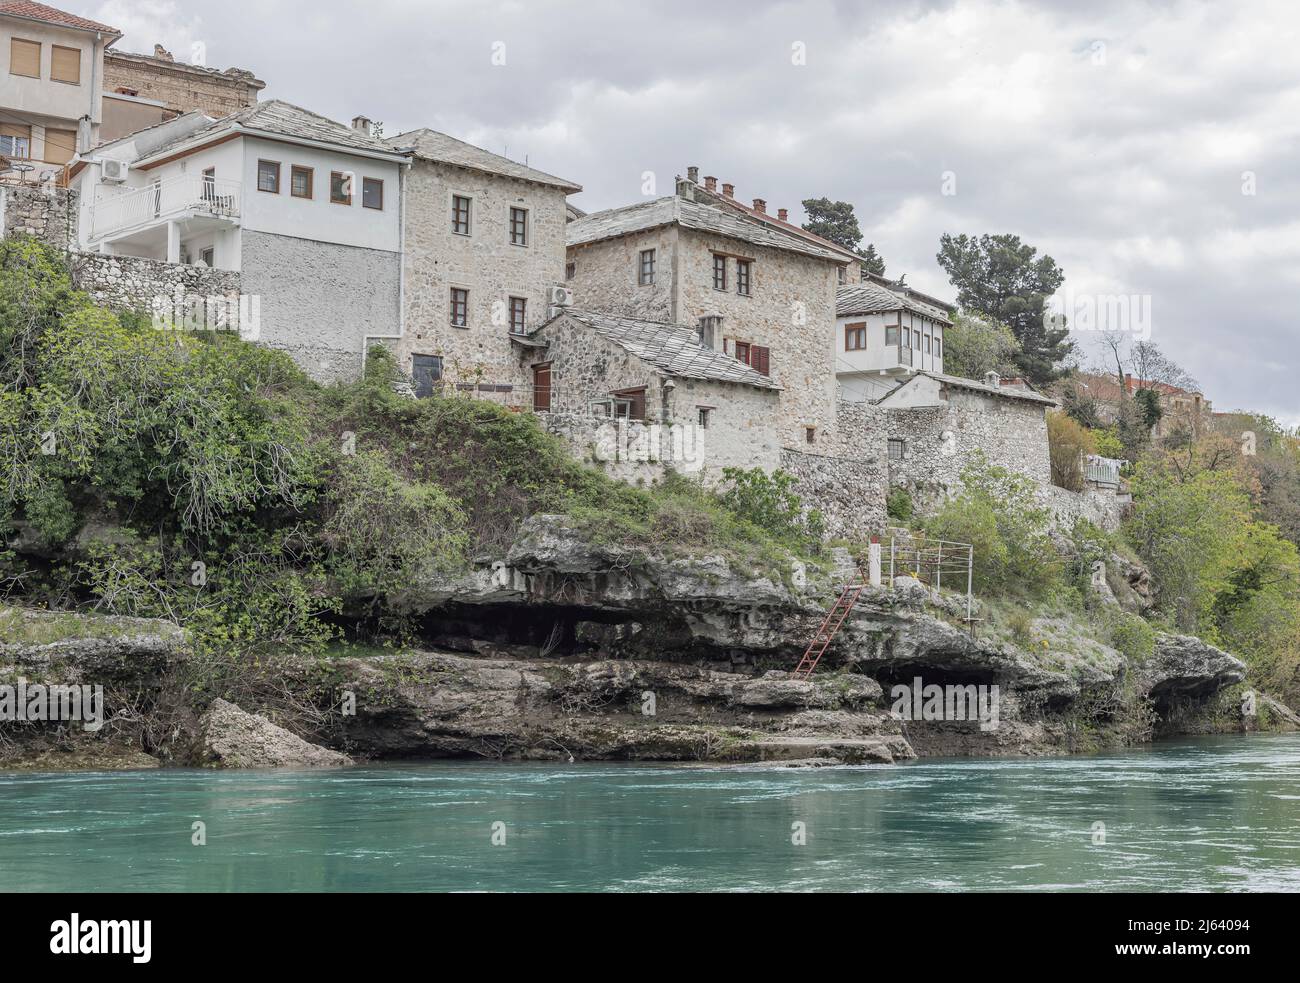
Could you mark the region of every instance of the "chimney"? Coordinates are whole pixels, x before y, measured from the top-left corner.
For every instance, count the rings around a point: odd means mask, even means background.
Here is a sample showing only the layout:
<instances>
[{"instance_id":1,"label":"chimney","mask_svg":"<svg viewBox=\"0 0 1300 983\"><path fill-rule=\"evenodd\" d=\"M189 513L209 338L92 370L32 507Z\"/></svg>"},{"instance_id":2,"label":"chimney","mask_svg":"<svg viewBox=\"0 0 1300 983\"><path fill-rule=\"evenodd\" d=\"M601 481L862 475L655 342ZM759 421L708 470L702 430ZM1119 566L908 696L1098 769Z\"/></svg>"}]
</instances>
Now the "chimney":
<instances>
[{"instance_id":1,"label":"chimney","mask_svg":"<svg viewBox=\"0 0 1300 983\"><path fill-rule=\"evenodd\" d=\"M160 44L156 43L154 46L154 58L169 62L174 62L174 58L172 54Z\"/></svg>"},{"instance_id":2,"label":"chimney","mask_svg":"<svg viewBox=\"0 0 1300 983\"><path fill-rule=\"evenodd\" d=\"M716 335L721 326L722 317L717 315L699 317L697 332L699 344L706 349L713 350L716 342Z\"/></svg>"},{"instance_id":3,"label":"chimney","mask_svg":"<svg viewBox=\"0 0 1300 983\"><path fill-rule=\"evenodd\" d=\"M730 198L734 198L734 184L724 183L722 185L722 192L725 197Z\"/></svg>"},{"instance_id":4,"label":"chimney","mask_svg":"<svg viewBox=\"0 0 1300 983\"><path fill-rule=\"evenodd\" d=\"M1132 377L1131 373L1125 373L1124 378L1124 389L1126 393L1133 392Z\"/></svg>"},{"instance_id":5,"label":"chimney","mask_svg":"<svg viewBox=\"0 0 1300 983\"><path fill-rule=\"evenodd\" d=\"M754 198L752 206L754 210L760 213L766 214L766 203L764 199L758 198Z\"/></svg>"},{"instance_id":6,"label":"chimney","mask_svg":"<svg viewBox=\"0 0 1300 983\"><path fill-rule=\"evenodd\" d=\"M778 217L779 221L786 222L788 221L788 211L785 207L778 210Z\"/></svg>"},{"instance_id":7,"label":"chimney","mask_svg":"<svg viewBox=\"0 0 1300 983\"><path fill-rule=\"evenodd\" d=\"M716 192L717 188L717 178L714 176L705 176L704 180L706 190Z\"/></svg>"},{"instance_id":8,"label":"chimney","mask_svg":"<svg viewBox=\"0 0 1300 983\"><path fill-rule=\"evenodd\" d=\"M688 166L687 171L687 176L691 183L698 184L699 178L699 168L696 166Z\"/></svg>"},{"instance_id":9,"label":"chimney","mask_svg":"<svg viewBox=\"0 0 1300 983\"><path fill-rule=\"evenodd\" d=\"M997 388L1001 388L1001 379L1000 374L996 371L990 371L985 374L984 379L985 384L991 387Z\"/></svg>"},{"instance_id":10,"label":"chimney","mask_svg":"<svg viewBox=\"0 0 1300 983\"><path fill-rule=\"evenodd\" d=\"M352 128L369 136L373 136L373 121L364 116L357 116L352 119L351 124Z\"/></svg>"}]
</instances>

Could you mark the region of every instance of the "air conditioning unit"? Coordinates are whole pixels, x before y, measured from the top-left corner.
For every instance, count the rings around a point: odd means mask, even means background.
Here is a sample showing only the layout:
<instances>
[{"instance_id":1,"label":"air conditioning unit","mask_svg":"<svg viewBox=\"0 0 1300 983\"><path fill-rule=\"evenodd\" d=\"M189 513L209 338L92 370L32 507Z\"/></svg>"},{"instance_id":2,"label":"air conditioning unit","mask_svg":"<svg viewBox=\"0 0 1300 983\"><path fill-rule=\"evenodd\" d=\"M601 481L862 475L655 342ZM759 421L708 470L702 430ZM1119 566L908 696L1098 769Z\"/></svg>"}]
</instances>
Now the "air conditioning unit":
<instances>
[{"instance_id":1,"label":"air conditioning unit","mask_svg":"<svg viewBox=\"0 0 1300 983\"><path fill-rule=\"evenodd\" d=\"M556 307L570 307L573 303L573 293L572 289L561 286L555 286L550 288L550 305Z\"/></svg>"},{"instance_id":2,"label":"air conditioning unit","mask_svg":"<svg viewBox=\"0 0 1300 983\"><path fill-rule=\"evenodd\" d=\"M107 183L122 183L126 181L129 165L127 161L106 158L101 161L103 181Z\"/></svg>"}]
</instances>

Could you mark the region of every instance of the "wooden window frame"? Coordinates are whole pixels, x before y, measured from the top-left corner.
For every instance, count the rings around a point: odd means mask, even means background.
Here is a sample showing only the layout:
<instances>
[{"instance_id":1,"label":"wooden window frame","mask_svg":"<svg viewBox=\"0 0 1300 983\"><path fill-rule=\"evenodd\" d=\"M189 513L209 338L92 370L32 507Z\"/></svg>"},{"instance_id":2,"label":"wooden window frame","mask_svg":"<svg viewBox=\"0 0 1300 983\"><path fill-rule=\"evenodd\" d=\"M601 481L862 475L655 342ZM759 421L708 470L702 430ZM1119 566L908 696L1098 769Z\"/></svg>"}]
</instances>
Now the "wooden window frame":
<instances>
[{"instance_id":1,"label":"wooden window frame","mask_svg":"<svg viewBox=\"0 0 1300 983\"><path fill-rule=\"evenodd\" d=\"M350 193L343 197L336 197L334 193L334 178L345 179L348 172L336 171L331 171L330 184L330 199L331 203L337 204L350 207L353 203L353 195Z\"/></svg>"},{"instance_id":2,"label":"wooden window frame","mask_svg":"<svg viewBox=\"0 0 1300 983\"><path fill-rule=\"evenodd\" d=\"M526 334L527 298L511 294L508 298L508 323L510 334ZM518 329L516 329L515 310L517 300L519 304L520 316Z\"/></svg>"},{"instance_id":3,"label":"wooden window frame","mask_svg":"<svg viewBox=\"0 0 1300 983\"><path fill-rule=\"evenodd\" d=\"M641 386L627 389L613 390L609 393L616 401L621 400L629 403L629 410L626 418L630 421L639 421L644 422L646 418L647 402L647 386Z\"/></svg>"},{"instance_id":4,"label":"wooden window frame","mask_svg":"<svg viewBox=\"0 0 1300 983\"><path fill-rule=\"evenodd\" d=\"M845 351L863 351L867 349L867 322L855 322L845 325ZM857 340L858 344L850 344L850 339Z\"/></svg>"},{"instance_id":5,"label":"wooden window frame","mask_svg":"<svg viewBox=\"0 0 1300 983\"><path fill-rule=\"evenodd\" d=\"M576 276L576 262L570 261L566 262L565 271L565 280L568 281L573 280Z\"/></svg>"},{"instance_id":6,"label":"wooden window frame","mask_svg":"<svg viewBox=\"0 0 1300 983\"><path fill-rule=\"evenodd\" d=\"M727 257L723 254L713 253L712 281L714 290L725 292L727 289Z\"/></svg>"},{"instance_id":7,"label":"wooden window frame","mask_svg":"<svg viewBox=\"0 0 1300 983\"><path fill-rule=\"evenodd\" d=\"M58 83L81 86L81 67L82 49L51 43L51 52L50 81ZM55 77L55 67L54 52L59 50L72 52L76 54L77 77L75 81Z\"/></svg>"},{"instance_id":8,"label":"wooden window frame","mask_svg":"<svg viewBox=\"0 0 1300 983\"><path fill-rule=\"evenodd\" d=\"M290 190L291 197L309 200L314 199L314 168L303 165L291 165ZM294 178L299 173L306 174L306 194L298 194L294 186Z\"/></svg>"},{"instance_id":9,"label":"wooden window frame","mask_svg":"<svg viewBox=\"0 0 1300 983\"><path fill-rule=\"evenodd\" d=\"M736 292L738 296L748 297L752 295L752 260L736 258Z\"/></svg>"},{"instance_id":10,"label":"wooden window frame","mask_svg":"<svg viewBox=\"0 0 1300 983\"><path fill-rule=\"evenodd\" d=\"M523 248L527 248L529 244L529 209L521 206L510 206L508 220L509 241L511 245ZM521 239L516 240L516 213L523 214Z\"/></svg>"},{"instance_id":11,"label":"wooden window frame","mask_svg":"<svg viewBox=\"0 0 1300 983\"><path fill-rule=\"evenodd\" d=\"M885 343L887 347L899 347L901 336L900 326L896 324L885 324ZM890 337L891 331L893 334L892 341Z\"/></svg>"},{"instance_id":12,"label":"wooden window frame","mask_svg":"<svg viewBox=\"0 0 1300 983\"><path fill-rule=\"evenodd\" d=\"M257 166L257 179L256 184L258 192L280 194L281 192L281 174L282 162L268 159L258 159ZM273 165L275 169L275 189L262 188L262 171L263 165Z\"/></svg>"},{"instance_id":13,"label":"wooden window frame","mask_svg":"<svg viewBox=\"0 0 1300 983\"><path fill-rule=\"evenodd\" d=\"M366 209L384 211L384 180L380 178L368 177L362 176L362 207ZM378 185L379 197L379 205L366 204L366 189L368 185Z\"/></svg>"},{"instance_id":14,"label":"wooden window frame","mask_svg":"<svg viewBox=\"0 0 1300 983\"><path fill-rule=\"evenodd\" d=\"M655 248L641 250L639 255L638 286L654 285L657 261L657 252Z\"/></svg>"},{"instance_id":15,"label":"wooden window frame","mask_svg":"<svg viewBox=\"0 0 1300 983\"><path fill-rule=\"evenodd\" d=\"M452 286L449 293L450 315L449 321L452 327L460 329L468 329L468 310L469 292L468 288ZM458 304L457 293L464 296ZM458 307L461 314L461 321L457 320Z\"/></svg>"},{"instance_id":16,"label":"wooden window frame","mask_svg":"<svg viewBox=\"0 0 1300 983\"><path fill-rule=\"evenodd\" d=\"M472 209L473 197L452 193L451 198L451 207L452 217L451 230L452 234L468 237L472 236ZM464 202L464 232L458 228L460 222L460 202Z\"/></svg>"},{"instance_id":17,"label":"wooden window frame","mask_svg":"<svg viewBox=\"0 0 1300 983\"><path fill-rule=\"evenodd\" d=\"M20 77L41 79L41 62L43 51L43 46L42 42L14 36L10 38L11 45L9 74ZM13 55L15 45L34 45L37 50L37 61L36 74L32 75L24 72L14 71L15 60Z\"/></svg>"}]
</instances>

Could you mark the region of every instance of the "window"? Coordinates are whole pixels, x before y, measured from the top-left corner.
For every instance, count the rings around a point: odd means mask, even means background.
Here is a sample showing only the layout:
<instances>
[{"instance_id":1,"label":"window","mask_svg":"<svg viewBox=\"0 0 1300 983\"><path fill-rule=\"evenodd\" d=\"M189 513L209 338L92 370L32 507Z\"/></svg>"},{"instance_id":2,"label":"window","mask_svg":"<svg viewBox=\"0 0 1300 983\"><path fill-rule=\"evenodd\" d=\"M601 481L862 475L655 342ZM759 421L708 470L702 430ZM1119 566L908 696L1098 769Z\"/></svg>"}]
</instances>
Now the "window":
<instances>
[{"instance_id":1,"label":"window","mask_svg":"<svg viewBox=\"0 0 1300 983\"><path fill-rule=\"evenodd\" d=\"M902 460L905 455L905 441L901 439L896 439L892 438L888 440L888 458L892 460Z\"/></svg>"},{"instance_id":2,"label":"window","mask_svg":"<svg viewBox=\"0 0 1300 983\"><path fill-rule=\"evenodd\" d=\"M352 175L349 173L334 171L331 175L330 199L332 203L351 205L352 201Z\"/></svg>"},{"instance_id":3,"label":"window","mask_svg":"<svg viewBox=\"0 0 1300 983\"><path fill-rule=\"evenodd\" d=\"M866 326L865 322L845 325L845 351L851 351L862 350L866 349Z\"/></svg>"},{"instance_id":4,"label":"window","mask_svg":"<svg viewBox=\"0 0 1300 983\"><path fill-rule=\"evenodd\" d=\"M727 278L726 257L715 254L713 257L713 288L724 292L727 288Z\"/></svg>"},{"instance_id":5,"label":"window","mask_svg":"<svg viewBox=\"0 0 1300 983\"><path fill-rule=\"evenodd\" d=\"M453 327L468 328L468 289L452 287L450 291L450 322Z\"/></svg>"},{"instance_id":6,"label":"window","mask_svg":"<svg viewBox=\"0 0 1300 983\"><path fill-rule=\"evenodd\" d=\"M525 332L526 310L526 298L511 296L509 300L509 323L511 332L521 334Z\"/></svg>"},{"instance_id":7,"label":"window","mask_svg":"<svg viewBox=\"0 0 1300 983\"><path fill-rule=\"evenodd\" d=\"M837 278L838 284L844 285L847 279L846 270L843 266L837 269Z\"/></svg>"},{"instance_id":8,"label":"window","mask_svg":"<svg viewBox=\"0 0 1300 983\"><path fill-rule=\"evenodd\" d=\"M764 375L770 375L770 350L766 347L757 345L750 342L736 340L732 343L734 358L748 365L756 371ZM724 346L728 343L724 339Z\"/></svg>"},{"instance_id":9,"label":"window","mask_svg":"<svg viewBox=\"0 0 1300 983\"><path fill-rule=\"evenodd\" d=\"M215 268L215 251L214 247L208 247L201 251L200 256L203 264L210 268Z\"/></svg>"},{"instance_id":10,"label":"window","mask_svg":"<svg viewBox=\"0 0 1300 983\"><path fill-rule=\"evenodd\" d=\"M737 260L736 267L736 291L738 295L750 296L751 291L751 261L747 260Z\"/></svg>"},{"instance_id":11,"label":"window","mask_svg":"<svg viewBox=\"0 0 1300 983\"><path fill-rule=\"evenodd\" d=\"M45 139L44 160L50 163L65 164L73 157L76 151L77 134L75 130L58 129L47 127L45 131Z\"/></svg>"},{"instance_id":12,"label":"window","mask_svg":"<svg viewBox=\"0 0 1300 983\"><path fill-rule=\"evenodd\" d=\"M640 285L650 285L654 283L655 274L656 252L654 249L640 251L639 282Z\"/></svg>"},{"instance_id":13,"label":"window","mask_svg":"<svg viewBox=\"0 0 1300 983\"><path fill-rule=\"evenodd\" d=\"M259 191L279 194L280 189L280 163L275 161L258 160L257 187Z\"/></svg>"},{"instance_id":14,"label":"window","mask_svg":"<svg viewBox=\"0 0 1300 983\"><path fill-rule=\"evenodd\" d=\"M932 354L932 339L930 335L926 335L924 339L925 349L925 354Z\"/></svg>"},{"instance_id":15,"label":"window","mask_svg":"<svg viewBox=\"0 0 1300 983\"><path fill-rule=\"evenodd\" d=\"M911 333L909 328L903 326L902 331L902 347L906 349L911 347Z\"/></svg>"},{"instance_id":16,"label":"window","mask_svg":"<svg viewBox=\"0 0 1300 983\"><path fill-rule=\"evenodd\" d=\"M700 429L708 429L711 411L711 407L697 406L697 424Z\"/></svg>"},{"instance_id":17,"label":"window","mask_svg":"<svg viewBox=\"0 0 1300 983\"><path fill-rule=\"evenodd\" d=\"M565 281L574 279L576 272L576 262L567 262L565 268Z\"/></svg>"},{"instance_id":18,"label":"window","mask_svg":"<svg viewBox=\"0 0 1300 983\"><path fill-rule=\"evenodd\" d=\"M6 123L0 123L0 153L7 157L16 158L29 158L31 143L29 126Z\"/></svg>"},{"instance_id":19,"label":"window","mask_svg":"<svg viewBox=\"0 0 1300 983\"><path fill-rule=\"evenodd\" d=\"M815 443L816 427L805 427L805 435L806 443L811 444Z\"/></svg>"},{"instance_id":20,"label":"window","mask_svg":"<svg viewBox=\"0 0 1300 983\"><path fill-rule=\"evenodd\" d=\"M452 200L452 231L456 234L469 236L471 231L470 221L471 209L471 199L465 196L453 195Z\"/></svg>"},{"instance_id":21,"label":"window","mask_svg":"<svg viewBox=\"0 0 1300 983\"><path fill-rule=\"evenodd\" d=\"M51 71L51 80L76 85L80 85L81 50L52 44Z\"/></svg>"},{"instance_id":22,"label":"window","mask_svg":"<svg viewBox=\"0 0 1300 983\"><path fill-rule=\"evenodd\" d=\"M432 397L435 386L441 382L443 371L443 360L441 356L418 354L414 354L412 368L412 377L415 384L415 393L417 397Z\"/></svg>"},{"instance_id":23,"label":"window","mask_svg":"<svg viewBox=\"0 0 1300 983\"><path fill-rule=\"evenodd\" d=\"M291 195L295 197L309 199L313 198L313 169L305 166L294 165L291 169Z\"/></svg>"},{"instance_id":24,"label":"window","mask_svg":"<svg viewBox=\"0 0 1300 983\"><path fill-rule=\"evenodd\" d=\"M14 37L11 41L10 74L40 79L41 43Z\"/></svg>"},{"instance_id":25,"label":"window","mask_svg":"<svg viewBox=\"0 0 1300 983\"><path fill-rule=\"evenodd\" d=\"M645 421L646 395L646 387L641 387L634 389L612 391L612 396L616 397L616 416L623 416L630 420Z\"/></svg>"},{"instance_id":26,"label":"window","mask_svg":"<svg viewBox=\"0 0 1300 983\"><path fill-rule=\"evenodd\" d=\"M362 207L378 210L383 210L383 180L366 177L363 181Z\"/></svg>"},{"instance_id":27,"label":"window","mask_svg":"<svg viewBox=\"0 0 1300 983\"><path fill-rule=\"evenodd\" d=\"M215 198L215 167L210 167L203 170L202 175L202 189L201 196L203 201L213 202Z\"/></svg>"},{"instance_id":28,"label":"window","mask_svg":"<svg viewBox=\"0 0 1300 983\"><path fill-rule=\"evenodd\" d=\"M885 329L885 342L887 346L897 346L899 343L899 335L900 329L898 325L887 325Z\"/></svg>"},{"instance_id":29,"label":"window","mask_svg":"<svg viewBox=\"0 0 1300 983\"><path fill-rule=\"evenodd\" d=\"M527 246L528 228L528 212L525 208L510 207L510 244L522 246Z\"/></svg>"},{"instance_id":30,"label":"window","mask_svg":"<svg viewBox=\"0 0 1300 983\"><path fill-rule=\"evenodd\" d=\"M936 336L934 340L935 348L934 354L936 358L942 357L942 340L941 336Z\"/></svg>"}]
</instances>

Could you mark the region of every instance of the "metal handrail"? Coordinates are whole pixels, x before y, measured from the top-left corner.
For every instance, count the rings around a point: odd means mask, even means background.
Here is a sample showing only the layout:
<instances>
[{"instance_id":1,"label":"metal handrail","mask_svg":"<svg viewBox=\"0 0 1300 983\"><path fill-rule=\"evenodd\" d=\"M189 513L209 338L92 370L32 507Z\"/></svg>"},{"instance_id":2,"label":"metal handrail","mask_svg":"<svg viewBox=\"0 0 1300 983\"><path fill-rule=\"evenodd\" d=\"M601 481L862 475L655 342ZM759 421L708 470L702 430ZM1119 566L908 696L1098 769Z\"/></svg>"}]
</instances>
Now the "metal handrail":
<instances>
[{"instance_id":1,"label":"metal handrail","mask_svg":"<svg viewBox=\"0 0 1300 983\"><path fill-rule=\"evenodd\" d=\"M243 182L196 175L185 175L119 194L102 197L94 203L91 218L91 237L95 238L132 228L144 227L183 212L194 211L225 218L239 217Z\"/></svg>"}]
</instances>

